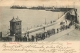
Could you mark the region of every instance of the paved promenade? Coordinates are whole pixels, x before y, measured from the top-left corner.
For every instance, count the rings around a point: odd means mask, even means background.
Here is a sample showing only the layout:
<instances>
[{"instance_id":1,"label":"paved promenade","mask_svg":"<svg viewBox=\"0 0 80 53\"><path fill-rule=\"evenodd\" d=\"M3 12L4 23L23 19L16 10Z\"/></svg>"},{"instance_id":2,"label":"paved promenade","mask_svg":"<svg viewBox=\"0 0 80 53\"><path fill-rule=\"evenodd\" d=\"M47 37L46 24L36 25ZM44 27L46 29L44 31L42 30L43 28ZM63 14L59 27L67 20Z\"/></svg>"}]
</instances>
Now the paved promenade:
<instances>
[{"instance_id":1,"label":"paved promenade","mask_svg":"<svg viewBox=\"0 0 80 53\"><path fill-rule=\"evenodd\" d=\"M76 34L75 35L71 35L74 34L74 32L76 33L74 26L71 26L69 29L60 32L55 34L55 35L53 35L48 38L47 38L44 40L43 41L64 41L65 39L67 41L71 39L71 40L73 40L78 38L80 39L79 37L77 37L77 35ZM79 36L79 35L78 35Z\"/></svg>"}]
</instances>

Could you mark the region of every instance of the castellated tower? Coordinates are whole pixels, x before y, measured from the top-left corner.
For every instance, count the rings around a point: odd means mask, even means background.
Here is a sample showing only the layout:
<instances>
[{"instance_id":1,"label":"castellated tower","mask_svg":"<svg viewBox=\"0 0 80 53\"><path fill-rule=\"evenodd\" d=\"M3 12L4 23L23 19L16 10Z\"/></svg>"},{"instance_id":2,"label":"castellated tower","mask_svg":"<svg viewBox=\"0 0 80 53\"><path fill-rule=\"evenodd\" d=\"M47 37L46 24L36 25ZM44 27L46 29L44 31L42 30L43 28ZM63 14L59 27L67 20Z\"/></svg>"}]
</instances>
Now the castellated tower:
<instances>
[{"instance_id":1,"label":"castellated tower","mask_svg":"<svg viewBox=\"0 0 80 53\"><path fill-rule=\"evenodd\" d=\"M22 32L21 27L21 22L22 22L18 17L16 18L12 17L14 18L10 21L10 36L15 36L15 40L18 41L20 40Z\"/></svg>"}]
</instances>

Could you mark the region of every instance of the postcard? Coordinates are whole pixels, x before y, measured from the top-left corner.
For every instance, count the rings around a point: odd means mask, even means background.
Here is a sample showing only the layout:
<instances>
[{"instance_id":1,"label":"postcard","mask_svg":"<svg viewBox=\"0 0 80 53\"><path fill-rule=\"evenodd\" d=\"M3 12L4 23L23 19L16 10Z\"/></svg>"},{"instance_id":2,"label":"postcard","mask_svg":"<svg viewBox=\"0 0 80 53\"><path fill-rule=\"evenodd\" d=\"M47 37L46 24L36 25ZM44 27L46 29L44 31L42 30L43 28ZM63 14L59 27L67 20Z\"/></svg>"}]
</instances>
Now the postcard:
<instances>
[{"instance_id":1,"label":"postcard","mask_svg":"<svg viewBox=\"0 0 80 53\"><path fill-rule=\"evenodd\" d=\"M22 53L80 53L80 4L79 6L80 0L0 0L0 53L19 53L17 52Z\"/></svg>"}]
</instances>

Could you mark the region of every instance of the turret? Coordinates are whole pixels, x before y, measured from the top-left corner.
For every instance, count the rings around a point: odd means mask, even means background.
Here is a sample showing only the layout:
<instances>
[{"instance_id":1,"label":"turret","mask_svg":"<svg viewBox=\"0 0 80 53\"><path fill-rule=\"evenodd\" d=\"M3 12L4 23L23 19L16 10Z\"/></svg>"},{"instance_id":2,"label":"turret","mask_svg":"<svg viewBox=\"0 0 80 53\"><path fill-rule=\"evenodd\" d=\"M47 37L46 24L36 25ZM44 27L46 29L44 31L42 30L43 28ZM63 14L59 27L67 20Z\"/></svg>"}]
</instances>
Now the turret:
<instances>
[{"instance_id":1,"label":"turret","mask_svg":"<svg viewBox=\"0 0 80 53\"><path fill-rule=\"evenodd\" d=\"M12 17L14 18L10 21L10 36L15 36L15 37L18 41L20 39L22 34L21 23L22 22L18 17L16 18Z\"/></svg>"}]
</instances>

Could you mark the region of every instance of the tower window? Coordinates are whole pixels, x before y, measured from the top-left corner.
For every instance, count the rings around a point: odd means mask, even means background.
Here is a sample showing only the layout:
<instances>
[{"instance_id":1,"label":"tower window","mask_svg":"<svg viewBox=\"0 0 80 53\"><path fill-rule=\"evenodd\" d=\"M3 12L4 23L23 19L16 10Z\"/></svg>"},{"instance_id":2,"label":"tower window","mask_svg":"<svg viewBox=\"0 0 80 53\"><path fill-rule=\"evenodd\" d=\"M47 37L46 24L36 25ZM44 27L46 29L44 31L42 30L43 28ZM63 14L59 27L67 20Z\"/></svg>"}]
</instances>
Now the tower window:
<instances>
[{"instance_id":1,"label":"tower window","mask_svg":"<svg viewBox=\"0 0 80 53\"><path fill-rule=\"evenodd\" d=\"M19 23L16 24L19 25Z\"/></svg>"},{"instance_id":2,"label":"tower window","mask_svg":"<svg viewBox=\"0 0 80 53\"><path fill-rule=\"evenodd\" d=\"M19 23L16 23L16 25L19 25Z\"/></svg>"}]
</instances>

